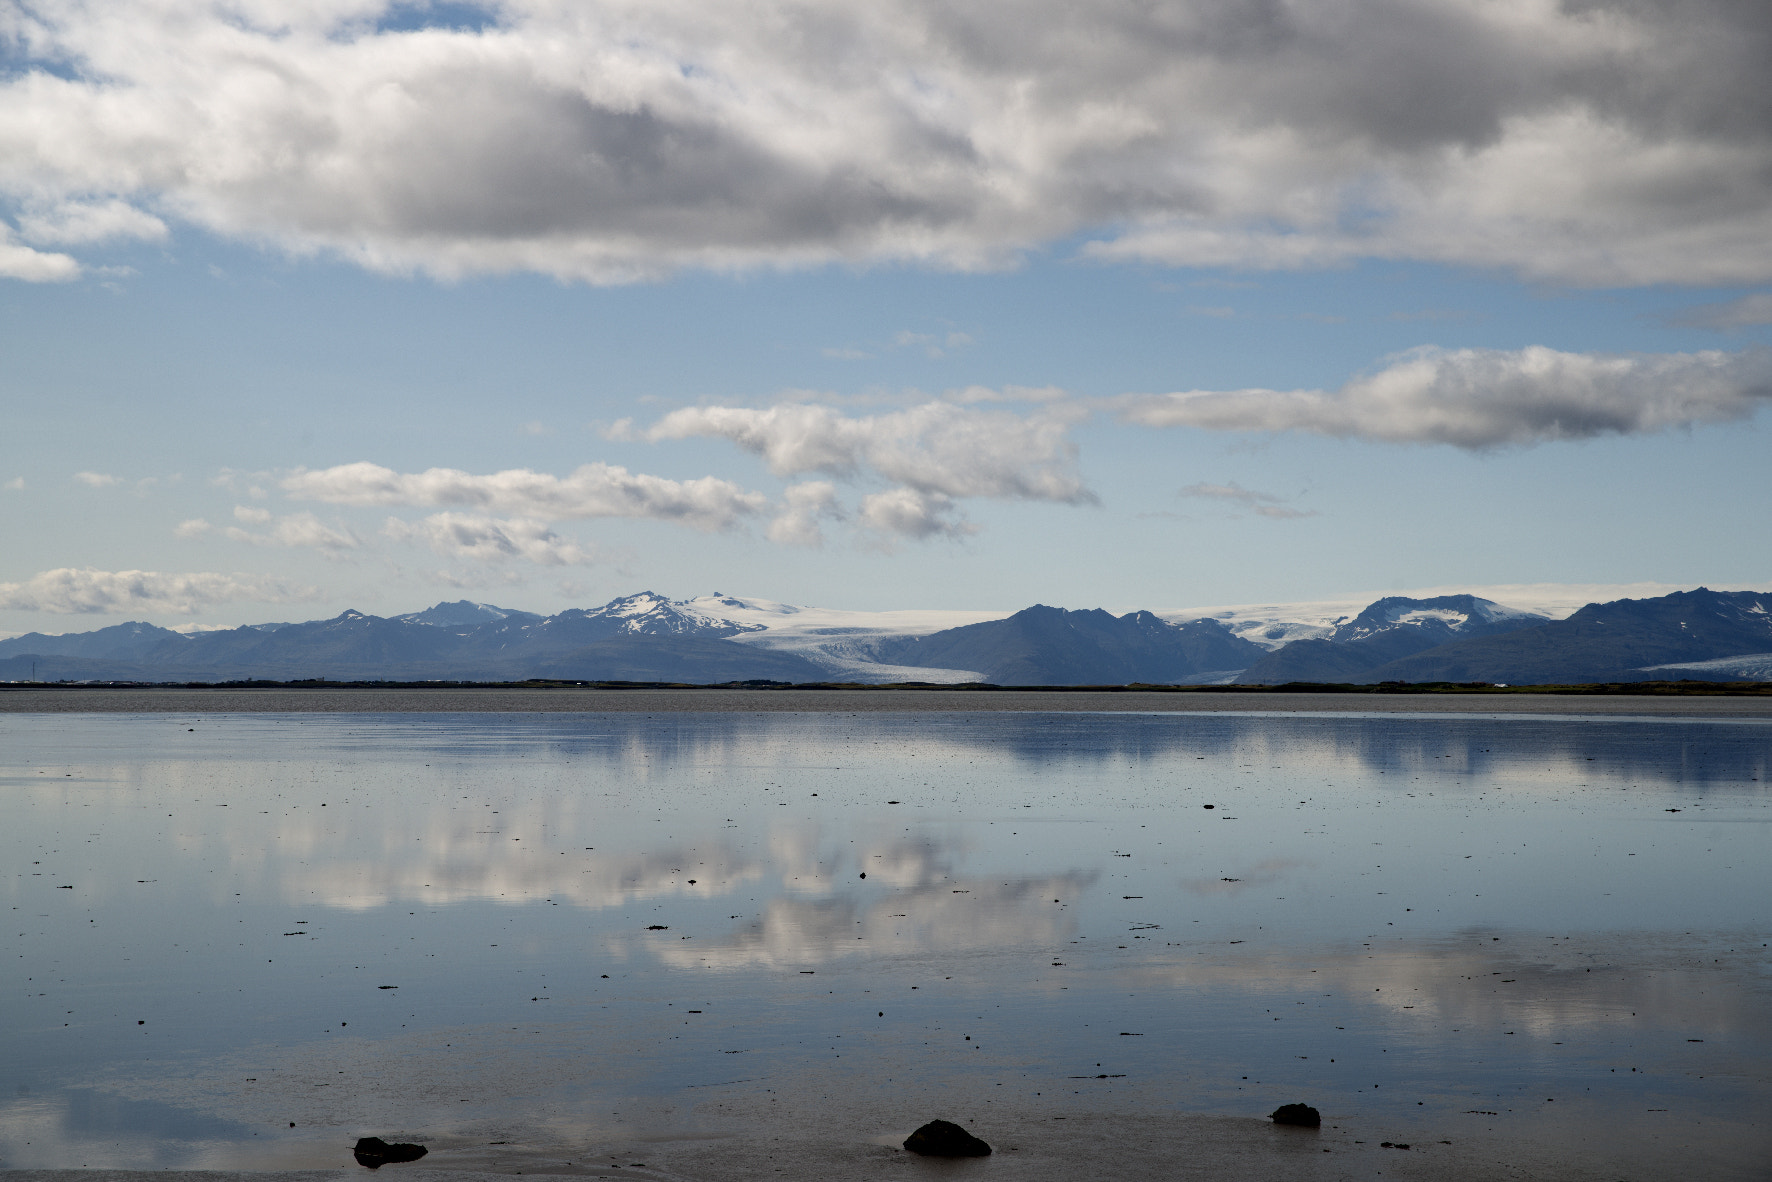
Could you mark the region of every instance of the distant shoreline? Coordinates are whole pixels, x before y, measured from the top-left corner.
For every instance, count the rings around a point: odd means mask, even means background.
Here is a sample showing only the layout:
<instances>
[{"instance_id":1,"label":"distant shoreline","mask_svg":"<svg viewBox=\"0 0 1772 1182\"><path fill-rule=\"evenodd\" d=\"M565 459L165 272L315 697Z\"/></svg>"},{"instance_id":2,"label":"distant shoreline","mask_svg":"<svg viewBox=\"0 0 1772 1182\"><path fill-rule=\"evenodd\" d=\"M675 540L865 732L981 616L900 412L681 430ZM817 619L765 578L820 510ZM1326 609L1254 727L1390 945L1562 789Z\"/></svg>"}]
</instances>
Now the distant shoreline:
<instances>
[{"instance_id":1,"label":"distant shoreline","mask_svg":"<svg viewBox=\"0 0 1772 1182\"><path fill-rule=\"evenodd\" d=\"M714 686L541 684L335 683L313 682L202 686L52 685L0 684L0 713L560 713L1125 712L1188 713L1249 712L1414 713L1772 718L1772 684L1650 683L1577 687L1340 686L1128 687L839 686L831 685Z\"/></svg>"}]
</instances>

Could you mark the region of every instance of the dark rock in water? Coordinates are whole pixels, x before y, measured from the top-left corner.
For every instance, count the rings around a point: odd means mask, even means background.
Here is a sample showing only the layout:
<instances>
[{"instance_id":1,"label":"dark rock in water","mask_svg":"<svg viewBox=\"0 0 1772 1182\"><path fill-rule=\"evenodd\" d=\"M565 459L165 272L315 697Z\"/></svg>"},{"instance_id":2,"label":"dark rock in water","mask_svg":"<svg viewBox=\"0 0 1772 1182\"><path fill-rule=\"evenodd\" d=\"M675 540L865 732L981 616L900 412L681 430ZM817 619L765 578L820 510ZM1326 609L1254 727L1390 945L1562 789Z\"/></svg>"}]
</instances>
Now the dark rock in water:
<instances>
[{"instance_id":1,"label":"dark rock in water","mask_svg":"<svg viewBox=\"0 0 1772 1182\"><path fill-rule=\"evenodd\" d=\"M959 1125L942 1120L932 1120L914 1132L902 1143L905 1150L925 1156L952 1157L988 1156L993 1152L987 1143L972 1135Z\"/></svg>"},{"instance_id":2,"label":"dark rock in water","mask_svg":"<svg viewBox=\"0 0 1772 1182\"><path fill-rule=\"evenodd\" d=\"M377 1137L364 1137L356 1143L353 1152L357 1163L369 1169L376 1169L385 1164L415 1161L427 1154L425 1146L409 1143L389 1143Z\"/></svg>"},{"instance_id":3,"label":"dark rock in water","mask_svg":"<svg viewBox=\"0 0 1772 1182\"><path fill-rule=\"evenodd\" d=\"M1313 1107L1300 1103L1290 1103L1280 1107L1271 1114L1271 1119L1277 1124L1316 1128L1320 1127L1321 1123L1320 1113Z\"/></svg>"}]
</instances>

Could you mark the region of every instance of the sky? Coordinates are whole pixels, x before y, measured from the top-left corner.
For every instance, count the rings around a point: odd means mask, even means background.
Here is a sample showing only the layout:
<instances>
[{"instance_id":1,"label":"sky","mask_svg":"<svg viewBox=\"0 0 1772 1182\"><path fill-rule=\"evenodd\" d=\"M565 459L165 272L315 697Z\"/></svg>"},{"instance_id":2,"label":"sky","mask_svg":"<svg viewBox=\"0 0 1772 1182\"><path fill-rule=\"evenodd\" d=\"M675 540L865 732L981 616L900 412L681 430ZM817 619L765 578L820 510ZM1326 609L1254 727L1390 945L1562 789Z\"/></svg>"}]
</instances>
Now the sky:
<instances>
[{"instance_id":1,"label":"sky","mask_svg":"<svg viewBox=\"0 0 1772 1182\"><path fill-rule=\"evenodd\" d=\"M406 610L460 597L546 613L647 589L678 598L718 592L845 608L1181 607L1502 584L1772 586L1765 415L1772 379L1772 7L1733 0L1005 0L515 0L481 5L344 0L0 0L0 633L82 631L129 619L197 627Z\"/></svg>"}]
</instances>

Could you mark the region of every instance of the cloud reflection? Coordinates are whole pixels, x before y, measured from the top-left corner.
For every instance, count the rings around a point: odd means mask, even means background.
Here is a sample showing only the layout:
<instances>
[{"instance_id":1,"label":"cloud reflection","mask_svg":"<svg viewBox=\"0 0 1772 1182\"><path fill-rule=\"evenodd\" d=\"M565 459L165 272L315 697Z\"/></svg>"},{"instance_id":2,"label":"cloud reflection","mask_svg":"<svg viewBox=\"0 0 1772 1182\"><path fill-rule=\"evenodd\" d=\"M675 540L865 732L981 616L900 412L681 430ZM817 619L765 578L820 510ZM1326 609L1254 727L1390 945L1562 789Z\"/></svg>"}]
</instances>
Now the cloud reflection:
<instances>
[{"instance_id":1,"label":"cloud reflection","mask_svg":"<svg viewBox=\"0 0 1772 1182\"><path fill-rule=\"evenodd\" d=\"M1351 999L1429 1038L1453 1032L1486 1035L1507 1034L1553 1041L1627 1031L1678 1028L1684 1037L1763 1043L1772 1037L1772 1015L1751 978L1732 971L1751 963L1760 943L1739 943L1700 959L1689 945L1635 933L1564 939L1476 928L1445 937L1336 948L1306 945L1269 950L1215 946L1197 963L1146 964L1128 975L1143 986L1199 990L1245 989Z\"/></svg>"},{"instance_id":2,"label":"cloud reflection","mask_svg":"<svg viewBox=\"0 0 1772 1182\"><path fill-rule=\"evenodd\" d=\"M788 968L857 956L904 958L939 952L981 953L1012 947L1054 943L1074 933L1074 919L1054 901L1075 897L1096 878L1090 873L999 881L974 878L948 879L895 892L887 898L866 902L853 898L814 900L780 897L768 901L760 918L748 928L722 939L679 943L658 949L658 960L677 968Z\"/></svg>"}]
</instances>

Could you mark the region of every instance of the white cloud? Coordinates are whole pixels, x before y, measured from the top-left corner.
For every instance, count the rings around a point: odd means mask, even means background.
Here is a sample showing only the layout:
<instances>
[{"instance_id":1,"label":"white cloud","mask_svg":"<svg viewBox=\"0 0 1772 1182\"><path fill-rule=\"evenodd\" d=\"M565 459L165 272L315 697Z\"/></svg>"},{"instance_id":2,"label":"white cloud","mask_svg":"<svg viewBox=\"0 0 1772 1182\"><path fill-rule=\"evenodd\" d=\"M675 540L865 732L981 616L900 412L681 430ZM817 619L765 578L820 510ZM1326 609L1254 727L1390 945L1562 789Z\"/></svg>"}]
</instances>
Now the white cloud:
<instances>
[{"instance_id":1,"label":"white cloud","mask_svg":"<svg viewBox=\"0 0 1772 1182\"><path fill-rule=\"evenodd\" d=\"M26 487L25 478L21 476L13 478L0 487L10 491L23 491Z\"/></svg>"},{"instance_id":2,"label":"white cloud","mask_svg":"<svg viewBox=\"0 0 1772 1182\"><path fill-rule=\"evenodd\" d=\"M725 438L762 458L777 476L817 472L850 479L868 470L892 482L956 497L989 497L1083 503L1094 499L1075 470L1075 448L1067 434L1082 412L1063 407L1025 417L1005 411L969 409L940 400L900 411L850 418L829 407L799 402L763 408L715 407L682 408L665 416L647 434L652 440L697 437Z\"/></svg>"},{"instance_id":3,"label":"white cloud","mask_svg":"<svg viewBox=\"0 0 1772 1182\"><path fill-rule=\"evenodd\" d=\"M866 496L861 500L859 516L864 525L883 534L922 540L934 537L959 538L975 532L977 527L958 519L957 509L951 498L941 493L901 487Z\"/></svg>"},{"instance_id":4,"label":"white cloud","mask_svg":"<svg viewBox=\"0 0 1772 1182\"><path fill-rule=\"evenodd\" d=\"M955 523L957 498L987 498L1084 504L1096 500L1076 471L1076 450L1067 433L1084 412L1072 407L1055 407L1030 415L960 406L944 400L898 411L861 417L846 416L829 406L788 402L767 408L697 407L670 412L646 433L653 440L698 437L724 438L763 458L773 473L784 476L818 473L843 479L874 477L900 487L864 499L859 517L868 527L916 538L971 531Z\"/></svg>"},{"instance_id":5,"label":"white cloud","mask_svg":"<svg viewBox=\"0 0 1772 1182\"><path fill-rule=\"evenodd\" d=\"M11 229L0 222L0 278L9 278L32 282L65 282L78 278L81 273L81 266L73 257L59 253L42 252L13 241Z\"/></svg>"},{"instance_id":6,"label":"white cloud","mask_svg":"<svg viewBox=\"0 0 1772 1182\"><path fill-rule=\"evenodd\" d=\"M480 476L455 469L434 468L406 475L366 461L320 470L298 470L281 482L290 497L350 505L428 507L461 506L486 512L539 520L619 517L667 520L710 531L729 527L768 508L768 498L712 476L684 481L628 472L625 468L599 463L583 465L564 478L520 468Z\"/></svg>"},{"instance_id":7,"label":"white cloud","mask_svg":"<svg viewBox=\"0 0 1772 1182\"><path fill-rule=\"evenodd\" d=\"M783 508L770 524L767 535L771 541L781 544L817 547L823 543L821 519L836 519L842 516L833 484L821 481L810 481L789 486L783 492Z\"/></svg>"},{"instance_id":8,"label":"white cloud","mask_svg":"<svg viewBox=\"0 0 1772 1182\"><path fill-rule=\"evenodd\" d=\"M1772 324L1772 293L1753 293L1731 301L1702 305L1668 317L1670 323L1681 326L1726 330Z\"/></svg>"},{"instance_id":9,"label":"white cloud","mask_svg":"<svg viewBox=\"0 0 1772 1182\"><path fill-rule=\"evenodd\" d=\"M346 527L326 525L310 512L301 512L276 519L265 533L253 533L240 527L228 527L223 535L232 540L257 545L317 549L329 555L337 555L344 551L358 549L362 541ZM267 512L236 508L236 516L243 520L259 523L271 523L271 515Z\"/></svg>"},{"instance_id":10,"label":"white cloud","mask_svg":"<svg viewBox=\"0 0 1772 1182\"><path fill-rule=\"evenodd\" d=\"M1772 399L1772 351L1613 355L1567 353L1536 346L1516 351L1422 348L1400 355L1379 371L1350 380L1336 391L1292 390L1193 391L1160 395L1132 395L1113 401L1124 419L1141 425L1236 431L1301 432L1386 442L1447 444L1472 449L1656 432L1701 424L1742 420Z\"/></svg>"},{"instance_id":11,"label":"white cloud","mask_svg":"<svg viewBox=\"0 0 1772 1182\"><path fill-rule=\"evenodd\" d=\"M1233 481L1226 484L1197 483L1178 490L1177 496L1206 499L1236 504L1264 517L1287 519L1301 518L1317 515L1315 511L1295 509L1284 505L1284 499L1274 494L1244 488Z\"/></svg>"},{"instance_id":12,"label":"white cloud","mask_svg":"<svg viewBox=\"0 0 1772 1182\"><path fill-rule=\"evenodd\" d=\"M596 560L596 553L560 537L542 522L524 519L501 520L484 516L444 512L412 524L390 516L383 529L384 535L397 541L418 541L442 556L489 564L518 559L546 566L587 565Z\"/></svg>"},{"instance_id":13,"label":"white cloud","mask_svg":"<svg viewBox=\"0 0 1772 1182\"><path fill-rule=\"evenodd\" d=\"M122 201L113 199L101 202L68 201L50 208L35 211L19 218L19 230L22 237L34 243L65 245L82 245L121 238L156 241L168 237L167 227L161 220Z\"/></svg>"},{"instance_id":14,"label":"white cloud","mask_svg":"<svg viewBox=\"0 0 1772 1182\"><path fill-rule=\"evenodd\" d=\"M206 535L214 529L213 525L205 519L199 518L193 518L180 522L174 529L175 536L184 539L193 539Z\"/></svg>"},{"instance_id":15,"label":"white cloud","mask_svg":"<svg viewBox=\"0 0 1772 1182\"><path fill-rule=\"evenodd\" d=\"M1270 0L1031 0L953 5L914 0L768 0L738 7L713 0L501 0L487 29L381 29L394 0L271 0L112 4L47 0L8 9L7 32L28 64L0 82L0 191L29 207L87 210L44 225L65 238L155 231L146 207L238 238L335 253L380 270L452 275L517 269L609 283L690 267L728 268L902 259L960 268L999 265L1029 247L1096 230L1099 256L1259 267L1318 266L1363 257L1458 261L1581 283L1762 282L1772 275L1772 215L1763 180L1772 166L1771 8L1732 0L1583 4L1533 0L1370 0L1356 4L1275 3ZM0 242L0 274L49 280L79 274L75 260Z\"/></svg>"},{"instance_id":16,"label":"white cloud","mask_svg":"<svg viewBox=\"0 0 1772 1182\"><path fill-rule=\"evenodd\" d=\"M74 480L93 488L101 488L114 486L120 483L120 479L113 475L88 471L82 471L74 474Z\"/></svg>"},{"instance_id":17,"label":"white cloud","mask_svg":"<svg viewBox=\"0 0 1772 1182\"><path fill-rule=\"evenodd\" d=\"M295 588L266 576L206 572L174 573L63 568L42 572L22 582L0 583L0 609L68 614L117 614L129 612L167 612L188 614L220 604L236 602L282 602L318 598L314 590Z\"/></svg>"},{"instance_id":18,"label":"white cloud","mask_svg":"<svg viewBox=\"0 0 1772 1182\"><path fill-rule=\"evenodd\" d=\"M233 510L233 515L236 520L249 524L263 524L272 520L273 514L268 510L261 507L236 505Z\"/></svg>"}]
</instances>

